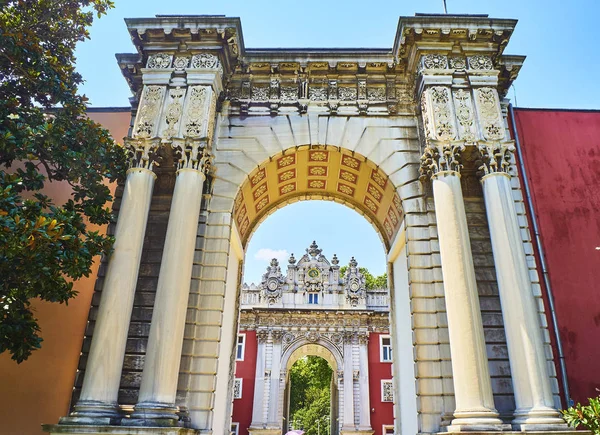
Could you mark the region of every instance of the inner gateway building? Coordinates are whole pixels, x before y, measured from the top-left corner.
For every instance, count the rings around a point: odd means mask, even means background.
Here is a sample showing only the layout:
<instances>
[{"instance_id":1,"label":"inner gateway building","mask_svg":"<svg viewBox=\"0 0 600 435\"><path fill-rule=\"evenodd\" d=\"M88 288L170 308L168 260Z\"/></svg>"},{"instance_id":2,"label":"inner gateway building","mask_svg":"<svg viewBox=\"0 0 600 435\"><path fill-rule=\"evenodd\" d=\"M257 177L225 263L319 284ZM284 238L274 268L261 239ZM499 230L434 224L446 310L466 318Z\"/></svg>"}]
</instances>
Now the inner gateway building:
<instances>
[{"instance_id":1,"label":"inner gateway building","mask_svg":"<svg viewBox=\"0 0 600 435\"><path fill-rule=\"evenodd\" d=\"M114 253L101 266L77 374L70 413L44 429L53 434L228 434L239 384L234 373L239 327L249 328L248 310L239 315L238 306L257 291L240 287L244 254L250 235L267 215L296 200L333 200L360 212L377 230L387 254L389 285L384 307L369 304L369 293L332 301L334 293L307 292L332 304L350 304L339 316L359 316L352 330L322 332L327 322L320 309L293 314L313 325L290 341L302 340L310 352L334 355L338 410L342 422L333 433L382 434L389 422L396 434L517 431L568 432L557 409L562 407L555 363L521 185L508 125L506 92L520 70L524 57L503 54L517 21L483 16L422 15L401 18L392 49L246 49L239 19L219 16L161 16L125 20L138 53L117 55L118 63L132 90L132 126L124 144L131 152L131 170L117 191ZM250 434L281 434L285 402L284 359L272 359L275 347L285 348L285 335L263 324L258 304L257 352ZM389 376L364 363L374 322L382 319L380 309L389 310L389 330L392 359ZM374 424L380 411L362 405L380 398L367 386L372 379L391 380L392 421ZM266 278L262 296L284 306L290 294L271 283L287 282L274 263ZM309 269L302 285L316 285ZM322 262L309 252L307 262Z\"/></svg>"}]
</instances>

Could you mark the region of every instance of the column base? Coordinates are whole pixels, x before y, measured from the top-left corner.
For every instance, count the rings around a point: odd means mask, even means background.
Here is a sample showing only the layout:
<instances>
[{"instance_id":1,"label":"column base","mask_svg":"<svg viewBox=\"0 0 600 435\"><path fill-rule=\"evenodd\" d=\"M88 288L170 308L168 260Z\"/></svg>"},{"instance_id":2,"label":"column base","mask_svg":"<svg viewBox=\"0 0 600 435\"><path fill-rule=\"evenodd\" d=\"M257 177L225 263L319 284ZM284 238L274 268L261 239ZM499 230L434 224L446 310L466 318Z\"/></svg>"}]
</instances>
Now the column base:
<instances>
[{"instance_id":1,"label":"column base","mask_svg":"<svg viewBox=\"0 0 600 435\"><path fill-rule=\"evenodd\" d=\"M561 432L568 431L574 431L575 429L567 425L567 424L556 409L549 407L538 408L522 409L517 409L514 413L514 419L512 422L512 426L513 430L525 432L526 431L557 431Z\"/></svg>"},{"instance_id":2,"label":"column base","mask_svg":"<svg viewBox=\"0 0 600 435\"><path fill-rule=\"evenodd\" d=\"M370 428L368 429L354 428L350 429L346 428L342 428L340 432L340 435L370 435L374 434L374 430Z\"/></svg>"},{"instance_id":3,"label":"column base","mask_svg":"<svg viewBox=\"0 0 600 435\"><path fill-rule=\"evenodd\" d=\"M120 435L197 435L201 432L194 429L185 428L143 427L105 426L75 425L63 425L61 424L55 425L46 424L42 426L42 430L52 435L64 434L75 435L105 435L109 434Z\"/></svg>"},{"instance_id":4,"label":"column base","mask_svg":"<svg viewBox=\"0 0 600 435\"><path fill-rule=\"evenodd\" d=\"M269 428L271 427L260 428L252 427L252 426L248 428L248 431L250 435L281 435L283 429L279 428Z\"/></svg>"},{"instance_id":5,"label":"column base","mask_svg":"<svg viewBox=\"0 0 600 435\"><path fill-rule=\"evenodd\" d=\"M133 427L137 426L148 427L175 427L180 426L179 421L179 408L172 403L150 402L141 402L136 405L130 418L123 419L121 423L124 426Z\"/></svg>"},{"instance_id":6,"label":"column base","mask_svg":"<svg viewBox=\"0 0 600 435\"><path fill-rule=\"evenodd\" d=\"M498 418L498 414L495 410L483 409L482 410L468 411L455 411L453 420L446 428L447 432L467 432L510 431L512 428L510 424L503 423L501 419Z\"/></svg>"},{"instance_id":7,"label":"column base","mask_svg":"<svg viewBox=\"0 0 600 435\"><path fill-rule=\"evenodd\" d=\"M88 400L79 400L74 407L74 410L68 416L59 418L59 425L117 425L123 417L119 407L116 403L109 403L100 401Z\"/></svg>"}]
</instances>

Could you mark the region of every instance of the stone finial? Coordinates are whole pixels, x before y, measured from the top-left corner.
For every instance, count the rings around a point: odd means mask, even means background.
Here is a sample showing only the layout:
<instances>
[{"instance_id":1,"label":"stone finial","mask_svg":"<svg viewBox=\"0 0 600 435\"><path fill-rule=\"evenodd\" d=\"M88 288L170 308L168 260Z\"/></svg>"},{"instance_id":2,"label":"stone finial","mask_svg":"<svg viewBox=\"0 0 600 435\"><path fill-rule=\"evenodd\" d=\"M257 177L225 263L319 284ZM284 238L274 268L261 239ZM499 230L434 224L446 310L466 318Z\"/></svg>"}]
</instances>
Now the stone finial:
<instances>
[{"instance_id":1,"label":"stone finial","mask_svg":"<svg viewBox=\"0 0 600 435\"><path fill-rule=\"evenodd\" d=\"M312 257L316 257L316 256L321 254L322 250L323 249L318 249L318 244L317 246L316 241L313 241L309 249L306 250L307 253Z\"/></svg>"},{"instance_id":2,"label":"stone finial","mask_svg":"<svg viewBox=\"0 0 600 435\"><path fill-rule=\"evenodd\" d=\"M288 261L290 265L294 265L296 262L296 260L293 253L292 253L288 260Z\"/></svg>"},{"instance_id":3,"label":"stone finial","mask_svg":"<svg viewBox=\"0 0 600 435\"><path fill-rule=\"evenodd\" d=\"M339 260L336 254L334 254L332 258L331 262L333 265L337 265L339 264Z\"/></svg>"},{"instance_id":4,"label":"stone finial","mask_svg":"<svg viewBox=\"0 0 600 435\"><path fill-rule=\"evenodd\" d=\"M352 257L349 263L350 267L356 268L358 265L358 264L354 257Z\"/></svg>"}]
</instances>

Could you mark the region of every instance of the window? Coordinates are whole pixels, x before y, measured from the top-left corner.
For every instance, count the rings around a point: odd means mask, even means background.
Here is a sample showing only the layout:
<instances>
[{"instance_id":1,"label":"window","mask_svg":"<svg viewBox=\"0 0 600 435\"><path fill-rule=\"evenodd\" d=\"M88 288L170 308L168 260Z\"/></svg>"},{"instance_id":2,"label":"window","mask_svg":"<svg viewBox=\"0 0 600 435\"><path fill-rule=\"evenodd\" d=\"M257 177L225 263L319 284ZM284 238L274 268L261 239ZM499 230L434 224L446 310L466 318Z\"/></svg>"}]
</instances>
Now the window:
<instances>
[{"instance_id":1,"label":"window","mask_svg":"<svg viewBox=\"0 0 600 435\"><path fill-rule=\"evenodd\" d=\"M239 435L239 423L237 422L233 422L231 423L231 427L230 434L233 435Z\"/></svg>"},{"instance_id":2,"label":"window","mask_svg":"<svg viewBox=\"0 0 600 435\"><path fill-rule=\"evenodd\" d=\"M389 335L380 335L380 362L392 362L392 352L391 339Z\"/></svg>"},{"instance_id":3,"label":"window","mask_svg":"<svg viewBox=\"0 0 600 435\"><path fill-rule=\"evenodd\" d=\"M381 383L381 401L384 402L393 402L394 400L393 385L392 380L382 380Z\"/></svg>"},{"instance_id":4,"label":"window","mask_svg":"<svg viewBox=\"0 0 600 435\"><path fill-rule=\"evenodd\" d=\"M383 435L394 435L394 426L392 425L383 425L383 429L382 431Z\"/></svg>"},{"instance_id":5,"label":"window","mask_svg":"<svg viewBox=\"0 0 600 435\"><path fill-rule=\"evenodd\" d=\"M234 399L241 399L242 397L242 387L243 379L241 378L235 378L234 383Z\"/></svg>"},{"instance_id":6,"label":"window","mask_svg":"<svg viewBox=\"0 0 600 435\"><path fill-rule=\"evenodd\" d=\"M318 304L319 302L319 297L318 293L309 293L308 296L308 303L311 304Z\"/></svg>"},{"instance_id":7,"label":"window","mask_svg":"<svg viewBox=\"0 0 600 435\"><path fill-rule=\"evenodd\" d=\"M242 361L244 360L245 348L245 341L246 335L244 334L239 334L237 339L236 356L236 360L238 361Z\"/></svg>"}]
</instances>

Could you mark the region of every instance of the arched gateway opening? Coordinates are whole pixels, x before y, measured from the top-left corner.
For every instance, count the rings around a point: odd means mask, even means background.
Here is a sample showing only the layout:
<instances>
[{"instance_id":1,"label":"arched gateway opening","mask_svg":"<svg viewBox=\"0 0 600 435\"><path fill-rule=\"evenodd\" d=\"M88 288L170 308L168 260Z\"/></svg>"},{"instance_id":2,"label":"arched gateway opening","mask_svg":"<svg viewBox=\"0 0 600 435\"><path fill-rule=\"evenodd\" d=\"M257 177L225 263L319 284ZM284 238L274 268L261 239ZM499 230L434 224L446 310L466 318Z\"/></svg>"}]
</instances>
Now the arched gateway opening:
<instances>
[{"instance_id":1,"label":"arched gateway opening","mask_svg":"<svg viewBox=\"0 0 600 435\"><path fill-rule=\"evenodd\" d=\"M266 434L284 434L291 429L301 429L290 420L290 368L302 357L312 354L326 359L333 371L330 388L330 415L327 432L334 435L353 432L384 434L394 429L393 405L394 397L391 368L392 356L392 335L404 344L396 349L409 362L404 372L408 381L404 391L411 395L407 410L415 407L414 376L410 322L405 320L402 333L398 335L390 323L390 287L366 289L365 280L354 258L342 266L331 249L313 242L304 255L290 256L287 268L281 263L287 259L273 259L258 285L242 285L240 298L241 316L235 354L246 353L243 361L238 359L235 386L233 429L239 433ZM292 203L308 200L329 200L348 207L363 216L374 228L390 261L389 253L402 232L403 210L396 187L385 171L360 153L339 147L306 145L287 149L267 159L250 171L240 184L234 200L233 216L242 252L246 252L253 233L270 214ZM408 309L408 285L400 275L398 294L403 306ZM307 225L317 225L330 217L318 213ZM388 267L389 283L393 282L393 268ZM248 359L255 355L254 365L248 368ZM396 367L405 364L397 358ZM252 417L248 415L247 408L252 407ZM285 241L286 233L279 235Z\"/></svg>"}]
</instances>

